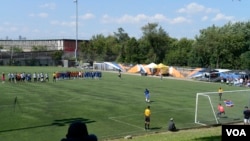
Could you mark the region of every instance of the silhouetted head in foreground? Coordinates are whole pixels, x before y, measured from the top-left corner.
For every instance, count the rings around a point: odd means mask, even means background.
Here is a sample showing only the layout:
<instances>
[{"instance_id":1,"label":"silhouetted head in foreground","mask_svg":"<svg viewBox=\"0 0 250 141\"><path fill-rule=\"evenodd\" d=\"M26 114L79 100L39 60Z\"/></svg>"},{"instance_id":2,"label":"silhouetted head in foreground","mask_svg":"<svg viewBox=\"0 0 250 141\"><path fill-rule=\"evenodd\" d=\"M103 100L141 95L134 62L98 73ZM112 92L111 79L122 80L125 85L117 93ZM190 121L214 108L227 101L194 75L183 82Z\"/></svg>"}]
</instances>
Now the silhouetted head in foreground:
<instances>
[{"instance_id":1,"label":"silhouetted head in foreground","mask_svg":"<svg viewBox=\"0 0 250 141\"><path fill-rule=\"evenodd\" d=\"M97 141L97 137L94 135L93 134L89 135L88 132L86 124L82 122L78 121L73 123L69 126L68 131L66 135L66 138L64 138L60 141Z\"/></svg>"}]
</instances>

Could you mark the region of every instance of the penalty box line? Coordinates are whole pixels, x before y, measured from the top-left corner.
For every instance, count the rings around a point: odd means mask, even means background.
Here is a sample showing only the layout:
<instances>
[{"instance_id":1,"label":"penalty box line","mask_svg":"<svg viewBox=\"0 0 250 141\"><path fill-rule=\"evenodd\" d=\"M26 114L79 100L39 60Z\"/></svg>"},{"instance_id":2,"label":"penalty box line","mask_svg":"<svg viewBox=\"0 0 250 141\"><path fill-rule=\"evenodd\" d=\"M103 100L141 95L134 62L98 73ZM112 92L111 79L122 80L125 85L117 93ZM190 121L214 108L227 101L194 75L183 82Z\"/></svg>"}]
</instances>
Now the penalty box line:
<instances>
[{"instance_id":1,"label":"penalty box line","mask_svg":"<svg viewBox=\"0 0 250 141\"><path fill-rule=\"evenodd\" d=\"M140 129L144 130L145 129L139 126L137 126L133 124L127 123L129 122L124 122L120 120L117 120L116 117L109 117L108 119L112 120L116 122L124 124L130 126ZM125 116L124 115L124 117L125 117Z\"/></svg>"}]
</instances>

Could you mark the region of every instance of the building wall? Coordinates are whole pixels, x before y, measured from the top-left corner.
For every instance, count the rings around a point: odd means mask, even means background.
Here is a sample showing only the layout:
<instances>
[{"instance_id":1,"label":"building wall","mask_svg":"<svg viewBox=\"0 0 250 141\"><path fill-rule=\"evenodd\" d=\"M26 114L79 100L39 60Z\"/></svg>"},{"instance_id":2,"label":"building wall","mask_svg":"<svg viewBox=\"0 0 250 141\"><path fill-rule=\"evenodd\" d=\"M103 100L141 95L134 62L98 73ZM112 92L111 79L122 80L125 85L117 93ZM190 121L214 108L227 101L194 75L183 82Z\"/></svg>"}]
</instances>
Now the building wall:
<instances>
[{"instance_id":1,"label":"building wall","mask_svg":"<svg viewBox=\"0 0 250 141\"><path fill-rule=\"evenodd\" d=\"M52 57L53 52L60 50L62 50L63 54L62 59L65 59L74 58L75 56L76 40L70 39L54 39L56 40L50 39L52 40L0 40L0 47L4 47L0 51L0 65L6 65L10 64L15 65L21 65L36 66L38 65L47 66L59 65L60 63L61 62L56 62ZM32 51L33 46L45 46L47 47L47 51L38 51L36 52ZM14 52L11 50L14 47L22 48L23 52ZM78 40L78 48L83 41L84 40ZM69 66L70 66L74 65L73 64L72 62ZM12 60L14 62L9 62Z\"/></svg>"},{"instance_id":2,"label":"building wall","mask_svg":"<svg viewBox=\"0 0 250 141\"><path fill-rule=\"evenodd\" d=\"M47 40L0 40L0 46L4 47L3 48L3 50L10 51L11 47L16 47L20 48L25 52L30 52L34 46L46 46L48 51L55 50L62 50L68 52L74 52L75 50L75 40L71 39L51 39ZM78 40L78 47L82 41L83 43L83 40Z\"/></svg>"}]
</instances>

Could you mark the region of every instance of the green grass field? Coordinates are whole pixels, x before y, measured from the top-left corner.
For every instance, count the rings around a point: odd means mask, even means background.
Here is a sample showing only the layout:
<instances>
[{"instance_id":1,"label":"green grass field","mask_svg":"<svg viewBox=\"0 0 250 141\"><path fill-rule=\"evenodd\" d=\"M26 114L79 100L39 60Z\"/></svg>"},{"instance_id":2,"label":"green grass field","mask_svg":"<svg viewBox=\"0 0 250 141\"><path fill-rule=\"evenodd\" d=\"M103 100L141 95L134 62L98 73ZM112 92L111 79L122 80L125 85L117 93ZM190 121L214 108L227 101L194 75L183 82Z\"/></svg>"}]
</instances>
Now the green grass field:
<instances>
[{"instance_id":1,"label":"green grass field","mask_svg":"<svg viewBox=\"0 0 250 141\"><path fill-rule=\"evenodd\" d=\"M58 141L65 137L69 124L76 120L80 120L86 122L88 127L89 133L93 133L97 135L99 140L109 140L121 138L127 135L145 135L157 132L165 132L168 121L172 116L175 120L176 126L181 129L196 127L201 126L194 123L196 93L201 92L207 92L216 91L220 86L225 90L238 90L247 88L228 86L217 83L208 83L192 81L188 81L175 79L163 79L161 82L160 78L145 76L122 74L122 80L117 77L118 73L102 72L102 77L100 80L96 79L82 79L60 80L55 83L51 82L39 83L30 82L22 83L12 83L6 82L0 85L0 126L0 139L6 141L15 141L13 140L28 141L32 140L39 141ZM56 71L70 71L81 70L74 68L44 67L0 67L0 71L6 74L9 72L48 72L50 75L50 79L52 79L52 73ZM145 103L144 92L145 87L149 89L151 94L151 131L144 131L144 118L143 114L145 107L150 104ZM17 103L14 102L17 96Z\"/></svg>"}]
</instances>

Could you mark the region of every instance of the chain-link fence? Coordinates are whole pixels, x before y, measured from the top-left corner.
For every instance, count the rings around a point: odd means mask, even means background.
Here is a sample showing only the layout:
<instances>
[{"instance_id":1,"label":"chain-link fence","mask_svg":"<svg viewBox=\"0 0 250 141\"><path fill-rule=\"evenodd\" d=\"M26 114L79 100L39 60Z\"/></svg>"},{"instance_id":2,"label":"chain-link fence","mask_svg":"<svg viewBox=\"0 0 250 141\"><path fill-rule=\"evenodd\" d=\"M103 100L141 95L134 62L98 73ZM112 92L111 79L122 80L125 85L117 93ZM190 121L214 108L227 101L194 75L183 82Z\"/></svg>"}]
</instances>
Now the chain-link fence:
<instances>
[{"instance_id":1,"label":"chain-link fence","mask_svg":"<svg viewBox=\"0 0 250 141\"><path fill-rule=\"evenodd\" d=\"M0 52L0 65L5 66L5 65L16 66L55 66L62 65L62 61L61 60L57 60L53 59L54 51L45 51L41 52L17 52L13 53L9 52Z\"/></svg>"}]
</instances>

